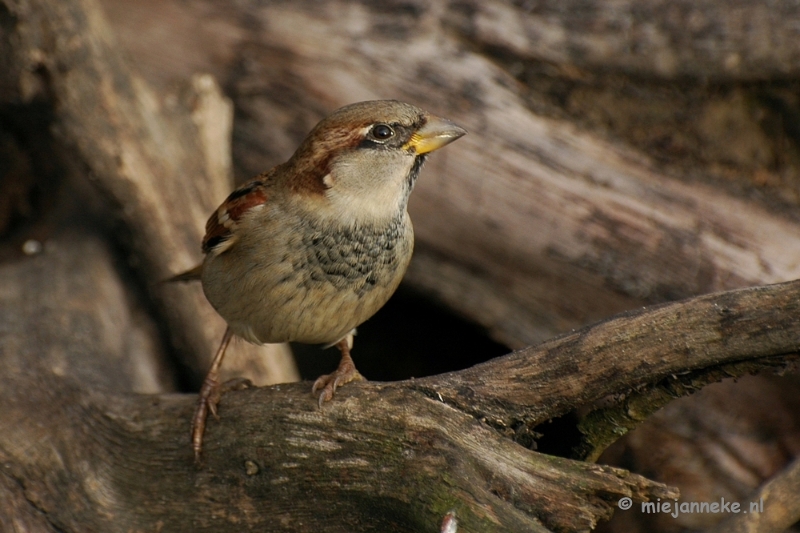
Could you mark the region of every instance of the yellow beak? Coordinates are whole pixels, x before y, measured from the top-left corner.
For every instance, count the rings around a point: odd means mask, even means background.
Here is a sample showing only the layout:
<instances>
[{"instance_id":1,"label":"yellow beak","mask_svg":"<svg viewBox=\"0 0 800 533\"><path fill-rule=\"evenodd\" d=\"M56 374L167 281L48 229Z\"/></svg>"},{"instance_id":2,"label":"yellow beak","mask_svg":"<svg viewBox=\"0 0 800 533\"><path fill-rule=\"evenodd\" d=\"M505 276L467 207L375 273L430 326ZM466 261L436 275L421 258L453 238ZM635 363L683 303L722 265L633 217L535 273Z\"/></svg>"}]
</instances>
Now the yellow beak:
<instances>
[{"instance_id":1,"label":"yellow beak","mask_svg":"<svg viewBox=\"0 0 800 533\"><path fill-rule=\"evenodd\" d=\"M407 151L413 148L418 155L434 151L458 139L468 132L450 121L433 115L429 115L428 120L421 128L414 133L404 147Z\"/></svg>"}]
</instances>

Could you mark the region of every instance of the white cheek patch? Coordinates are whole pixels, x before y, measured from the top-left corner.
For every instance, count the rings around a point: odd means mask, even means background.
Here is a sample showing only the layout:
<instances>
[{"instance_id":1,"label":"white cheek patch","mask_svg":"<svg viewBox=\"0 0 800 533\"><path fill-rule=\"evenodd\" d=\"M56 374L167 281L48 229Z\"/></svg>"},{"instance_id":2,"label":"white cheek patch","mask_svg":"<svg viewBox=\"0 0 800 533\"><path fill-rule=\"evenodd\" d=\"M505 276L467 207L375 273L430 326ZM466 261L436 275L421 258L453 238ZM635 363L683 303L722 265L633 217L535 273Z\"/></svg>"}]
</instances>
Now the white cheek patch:
<instances>
[{"instance_id":1,"label":"white cheek patch","mask_svg":"<svg viewBox=\"0 0 800 533\"><path fill-rule=\"evenodd\" d=\"M329 214L340 220L350 223L382 223L387 220L394 219L405 204L408 194L408 176L414 164L414 157L392 151L354 151L337 158L327 175L323 177L322 181L326 188L324 195L328 201Z\"/></svg>"},{"instance_id":2,"label":"white cheek patch","mask_svg":"<svg viewBox=\"0 0 800 533\"><path fill-rule=\"evenodd\" d=\"M382 187L366 189L360 187L356 190L351 189L340 182L337 187L327 189L325 195L339 220L350 223L356 222L361 223L375 223L395 218L407 196L402 191L402 181L398 180L386 180Z\"/></svg>"}]
</instances>

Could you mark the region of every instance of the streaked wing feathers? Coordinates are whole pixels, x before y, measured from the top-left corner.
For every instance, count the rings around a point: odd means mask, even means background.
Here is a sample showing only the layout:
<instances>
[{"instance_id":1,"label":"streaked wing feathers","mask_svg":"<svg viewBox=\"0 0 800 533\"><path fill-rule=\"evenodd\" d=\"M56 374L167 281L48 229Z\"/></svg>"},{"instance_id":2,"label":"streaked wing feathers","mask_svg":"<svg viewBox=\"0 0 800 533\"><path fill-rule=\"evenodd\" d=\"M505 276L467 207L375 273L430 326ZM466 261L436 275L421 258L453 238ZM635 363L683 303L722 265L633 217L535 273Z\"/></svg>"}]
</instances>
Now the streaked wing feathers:
<instances>
[{"instance_id":1,"label":"streaked wing feathers","mask_svg":"<svg viewBox=\"0 0 800 533\"><path fill-rule=\"evenodd\" d=\"M268 198L264 182L260 177L247 182L232 192L208 220L206 226L206 234L202 242L202 253L221 253L228 249L235 241L235 230L238 222L245 213L251 209L267 202Z\"/></svg>"}]
</instances>

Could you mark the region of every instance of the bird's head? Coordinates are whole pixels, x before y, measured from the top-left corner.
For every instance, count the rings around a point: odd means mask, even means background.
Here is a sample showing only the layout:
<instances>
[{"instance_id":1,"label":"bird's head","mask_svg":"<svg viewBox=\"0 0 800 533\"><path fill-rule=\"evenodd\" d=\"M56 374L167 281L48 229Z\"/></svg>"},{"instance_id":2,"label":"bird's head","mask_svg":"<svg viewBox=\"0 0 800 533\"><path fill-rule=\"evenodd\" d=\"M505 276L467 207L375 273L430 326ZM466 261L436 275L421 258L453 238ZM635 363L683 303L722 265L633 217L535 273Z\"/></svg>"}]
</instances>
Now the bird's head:
<instances>
[{"instance_id":1,"label":"bird's head","mask_svg":"<svg viewBox=\"0 0 800 533\"><path fill-rule=\"evenodd\" d=\"M466 131L448 120L435 116L409 104L393 100L360 102L340 108L319 123L309 134L293 156L286 164L294 181L290 186L296 191L318 197L320 209L340 218L348 217L357 223L375 222L395 217L404 211L408 197L427 154L463 136Z\"/></svg>"}]
</instances>

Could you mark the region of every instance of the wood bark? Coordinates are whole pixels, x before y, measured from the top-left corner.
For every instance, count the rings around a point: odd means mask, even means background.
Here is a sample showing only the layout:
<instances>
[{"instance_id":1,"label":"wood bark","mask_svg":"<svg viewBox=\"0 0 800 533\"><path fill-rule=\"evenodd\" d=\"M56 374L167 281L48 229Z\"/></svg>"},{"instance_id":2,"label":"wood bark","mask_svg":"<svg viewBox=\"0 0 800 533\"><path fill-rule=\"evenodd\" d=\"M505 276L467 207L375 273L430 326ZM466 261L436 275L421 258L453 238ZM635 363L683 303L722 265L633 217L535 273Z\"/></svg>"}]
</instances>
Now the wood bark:
<instances>
[{"instance_id":1,"label":"wood bark","mask_svg":"<svg viewBox=\"0 0 800 533\"><path fill-rule=\"evenodd\" d=\"M2 422L4 472L57 530L168 530L223 531L264 526L285 531L409 531L432 530L450 509L455 509L464 531L589 531L623 495L637 500L678 497L674 490L621 470L537 454L515 443L530 424L558 415L569 403L599 400L663 381L680 369L685 374L671 379L688 383L720 368L735 375L733 363L751 359L764 366L783 365L800 356L800 324L782 311L798 311L800 281L774 286L717 294L624 316L458 373L391 384L359 383L341 391L339 400L319 411L305 383L233 392L223 397L220 422L209 425L204 466L195 470L186 436L194 401L192 396L126 396L78 387L66 377L20 373L2 393L6 409ZM676 339L665 348L663 337L667 331ZM640 361L625 356L631 352L644 353ZM36 382L40 395L27 393ZM57 432L48 421L59 420Z\"/></svg>"},{"instance_id":2,"label":"wood bark","mask_svg":"<svg viewBox=\"0 0 800 533\"><path fill-rule=\"evenodd\" d=\"M181 93L160 99L126 64L97 5L11 2L4 4L6 21L10 29L1 54L8 63L4 100L12 106L45 102L54 107L56 133L70 153L61 164L71 169L77 182L91 181L100 195L99 201L107 208L108 222L115 222L118 241L124 242L129 254L128 260L155 309L173 351L181 365L193 372L188 380L200 382L214 349L209 347L220 339L225 326L205 301L198 287L183 289L158 283L174 274L192 267L200 261L199 246L205 219L231 188L229 139L232 115L229 101L223 98L215 81L207 76L195 76ZM267 365L242 363L254 381L263 384L298 379L288 352L277 345L260 349L240 342L233 351L250 352L249 361L272 361ZM26 108L18 108L24 132ZM258 351L267 358L252 357ZM243 360L234 353L231 360Z\"/></svg>"},{"instance_id":3,"label":"wood bark","mask_svg":"<svg viewBox=\"0 0 800 533\"><path fill-rule=\"evenodd\" d=\"M794 212L800 196L800 161L793 158L795 139L782 130L770 134L768 120L781 122L795 110L785 89L746 85L760 78L781 79L797 71L796 6L739 1L735 9L715 2L535 2L404 2L381 8L354 1L220 4L104 1L132 57L155 83L167 84L200 68L214 73L235 101L234 152L238 177L244 180L286 159L312 125L335 107L357 100L393 97L408 100L461 124L471 133L430 162L412 197L410 208L417 233L417 252L406 281L482 325L504 343L518 348L637 306L738 287L789 280L800 276L800 226ZM709 78L732 85L708 88ZM784 102L779 113L764 102Z\"/></svg>"},{"instance_id":4,"label":"wood bark","mask_svg":"<svg viewBox=\"0 0 800 533\"><path fill-rule=\"evenodd\" d=\"M71 194L52 199L52 217L32 231L41 232L44 250L30 257L3 250L3 331L0 360L8 385L0 389L0 525L37 531L231 531L252 528L292 531L435 531L451 510L463 531L586 531L610 516L622 496L638 501L678 497L674 489L623 470L533 452L540 424L581 407L588 412L575 458L596 458L612 441L670 400L717 380L765 369L784 369L798 358L800 284L793 282L722 293L630 313L461 372L391 384L366 383L349 386L325 410L318 411L305 383L226 394L219 422L210 421L204 466L194 469L187 438L192 395L131 393L172 391L200 377L223 327L195 287L168 286L156 282L195 263L203 220L230 188L231 107L212 77L195 71L212 71L237 104L237 125L233 132L237 171L245 178L285 159L314 122L341 103L381 96L407 99L467 126L471 134L428 167L412 202L419 247L408 281L480 324L511 346L522 346L625 309L720 289L789 280L800 273L800 224L792 213L794 161L788 156L757 176L768 192L753 199L751 182L721 187L716 180L735 166L741 179L772 139L764 136L730 144L754 148L754 160L725 162L725 149L700 162L698 174L674 177L681 165L650 157L553 107L525 88L524 78L550 64L559 74L544 81L642 75L671 82L682 77L740 83L797 74L792 7L744 3L724 13L712 3L643 2L611 9L600 3L517 5L501 2L407 2L378 8L356 2L230 3L104 2L136 62L155 84L155 90L131 69L95 1L1 0L0 5L0 147L12 163L3 191L29 188L31 175L46 174ZM249 349L238 370L264 383L296 378L286 352L268 359ZM741 113L749 88L707 105L692 129L702 133L733 117L751 127L753 121ZM791 494L767 511L761 530L779 527L797 513ZM791 492L794 469L765 490ZM751 45L769 32L774 43L767 51ZM10 209L26 212L16 192ZM158 61L175 61L172 75ZM589 75L601 63L606 73ZM726 144L718 135L708 145Z\"/></svg>"}]
</instances>

